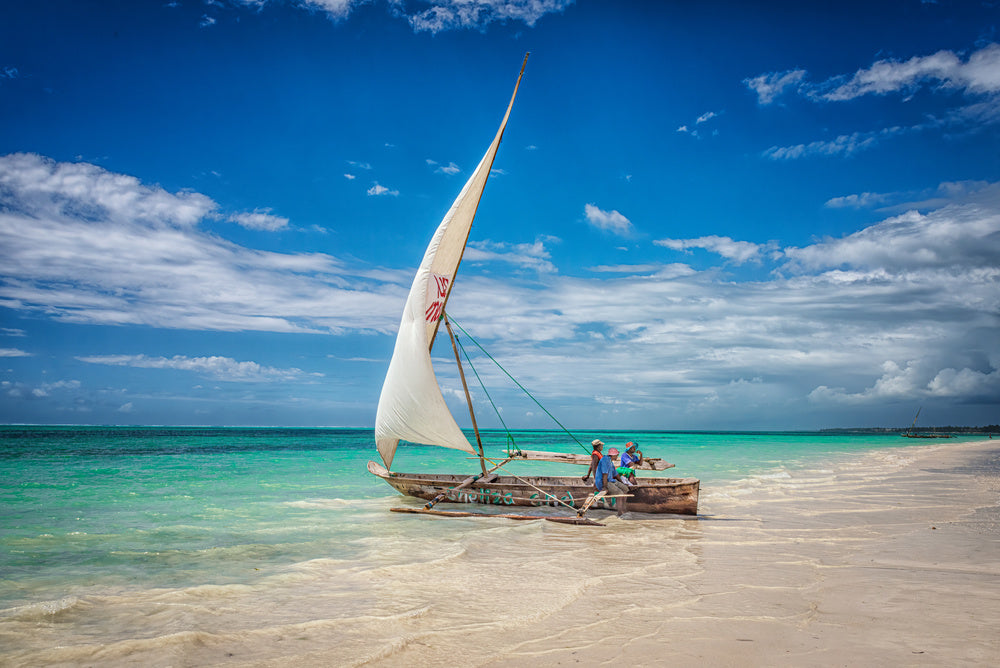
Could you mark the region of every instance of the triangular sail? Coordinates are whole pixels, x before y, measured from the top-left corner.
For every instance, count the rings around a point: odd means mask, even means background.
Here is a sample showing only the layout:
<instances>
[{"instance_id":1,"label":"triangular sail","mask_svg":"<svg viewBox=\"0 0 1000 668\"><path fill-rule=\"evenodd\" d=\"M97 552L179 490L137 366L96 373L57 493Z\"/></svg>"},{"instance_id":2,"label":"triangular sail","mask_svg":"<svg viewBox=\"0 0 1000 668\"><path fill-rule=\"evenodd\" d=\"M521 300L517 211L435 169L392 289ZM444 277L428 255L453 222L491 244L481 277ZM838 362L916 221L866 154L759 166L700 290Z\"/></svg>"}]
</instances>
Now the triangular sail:
<instances>
[{"instance_id":1,"label":"triangular sail","mask_svg":"<svg viewBox=\"0 0 1000 668\"><path fill-rule=\"evenodd\" d=\"M507 123L524 69L523 64L512 97L494 140L435 232L415 276L404 308L393 354L379 400L375 430L376 446L386 466L390 468L398 443L402 440L457 449L477 454L447 408L432 367L430 351L463 254L474 217Z\"/></svg>"}]
</instances>

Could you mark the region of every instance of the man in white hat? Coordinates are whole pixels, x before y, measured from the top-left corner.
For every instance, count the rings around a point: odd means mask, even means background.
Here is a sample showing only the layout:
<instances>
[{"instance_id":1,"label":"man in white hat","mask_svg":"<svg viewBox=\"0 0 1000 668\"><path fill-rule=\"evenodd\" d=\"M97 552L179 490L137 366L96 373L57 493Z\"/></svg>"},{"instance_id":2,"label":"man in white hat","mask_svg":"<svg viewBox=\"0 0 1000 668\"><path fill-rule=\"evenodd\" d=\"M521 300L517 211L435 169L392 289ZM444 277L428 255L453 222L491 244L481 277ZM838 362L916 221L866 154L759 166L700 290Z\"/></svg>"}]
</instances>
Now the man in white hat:
<instances>
[{"instance_id":1,"label":"man in white hat","mask_svg":"<svg viewBox=\"0 0 1000 668\"><path fill-rule=\"evenodd\" d=\"M619 454L616 448L611 448L608 453L599 462L595 472L594 484L597 491L605 491L608 496L616 496L614 503L619 518L626 512L627 502L626 496L629 492L628 486L621 482L613 458Z\"/></svg>"},{"instance_id":2,"label":"man in white hat","mask_svg":"<svg viewBox=\"0 0 1000 668\"><path fill-rule=\"evenodd\" d=\"M596 469L603 455L602 450L604 443L598 439L594 439L592 442L592 446L593 450L591 454L591 461L590 466L586 474L582 478L583 481L587 481L591 474L596 471Z\"/></svg>"}]
</instances>

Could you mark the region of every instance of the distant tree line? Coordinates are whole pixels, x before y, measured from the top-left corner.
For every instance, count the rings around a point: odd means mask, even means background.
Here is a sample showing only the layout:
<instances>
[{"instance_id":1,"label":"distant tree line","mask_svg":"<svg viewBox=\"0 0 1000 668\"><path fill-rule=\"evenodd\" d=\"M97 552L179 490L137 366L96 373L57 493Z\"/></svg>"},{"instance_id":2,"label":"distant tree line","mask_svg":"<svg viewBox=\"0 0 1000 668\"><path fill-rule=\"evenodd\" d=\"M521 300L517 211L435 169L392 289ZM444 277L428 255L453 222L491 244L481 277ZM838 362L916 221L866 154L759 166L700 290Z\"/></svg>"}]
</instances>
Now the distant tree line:
<instances>
[{"instance_id":1,"label":"distant tree line","mask_svg":"<svg viewBox=\"0 0 1000 668\"><path fill-rule=\"evenodd\" d=\"M905 433L909 431L916 433L937 433L960 434L993 434L1000 433L1000 425L987 425L978 427L962 426L949 426L912 428L906 427L832 428L819 430L823 432L858 433Z\"/></svg>"}]
</instances>

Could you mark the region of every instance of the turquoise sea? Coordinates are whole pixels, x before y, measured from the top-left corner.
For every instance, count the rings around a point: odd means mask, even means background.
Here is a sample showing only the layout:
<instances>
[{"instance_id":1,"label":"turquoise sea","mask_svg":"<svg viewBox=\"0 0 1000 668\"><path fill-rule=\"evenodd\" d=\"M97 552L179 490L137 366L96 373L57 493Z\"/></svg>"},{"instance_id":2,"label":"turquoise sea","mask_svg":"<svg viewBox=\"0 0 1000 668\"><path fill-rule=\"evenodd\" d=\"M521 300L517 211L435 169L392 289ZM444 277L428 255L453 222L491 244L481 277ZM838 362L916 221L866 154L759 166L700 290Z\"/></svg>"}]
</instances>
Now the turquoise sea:
<instances>
[{"instance_id":1,"label":"turquoise sea","mask_svg":"<svg viewBox=\"0 0 1000 668\"><path fill-rule=\"evenodd\" d=\"M0 650L0 662L29 663L35 647L66 646L65 662L94 661L93 647L136 641L177 643L177 632L206 625L202 617L227 606L242 606L237 617L253 629L280 625L305 613L301 607L328 605L321 618L362 620L409 614L423 607L382 600L367 590L365 569L430 565L461 541L467 555L474 536L550 532L545 540L572 541L584 529L539 523L441 520L389 513L389 507L409 502L366 471L367 460L377 459L371 430L336 429L5 426L0 431L0 641L12 654ZM612 447L634 439L647 456L659 456L677 465L659 475L702 479L702 515L711 517L714 498L730 497L747 485L837 468L874 452L926 445L892 435L825 433L769 433L577 432L580 443L599 437ZM393 471L475 472L478 464L462 452L404 444L398 450ZM586 448L556 432L516 432L514 437L519 448L586 452ZM509 465L517 472L569 474L566 465L526 462ZM499 457L505 445L505 434L486 432L486 453ZM320 589L331 598L307 604L302 595ZM677 531L689 531L696 519L678 520ZM398 595L418 600L420 584ZM187 601L179 607L168 607L174 596ZM498 555L499 560L524 558L522 554Z\"/></svg>"}]
</instances>

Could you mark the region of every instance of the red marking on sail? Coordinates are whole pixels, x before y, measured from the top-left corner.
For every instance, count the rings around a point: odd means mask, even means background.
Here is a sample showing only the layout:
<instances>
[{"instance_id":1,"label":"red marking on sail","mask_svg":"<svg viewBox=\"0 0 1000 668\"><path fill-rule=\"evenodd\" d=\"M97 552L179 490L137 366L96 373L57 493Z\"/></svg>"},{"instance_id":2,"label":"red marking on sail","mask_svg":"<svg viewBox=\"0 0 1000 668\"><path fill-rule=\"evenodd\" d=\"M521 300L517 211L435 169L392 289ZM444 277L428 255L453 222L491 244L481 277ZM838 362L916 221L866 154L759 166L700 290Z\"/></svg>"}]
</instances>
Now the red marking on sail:
<instances>
[{"instance_id":1,"label":"red marking on sail","mask_svg":"<svg viewBox=\"0 0 1000 668\"><path fill-rule=\"evenodd\" d=\"M428 293L428 300L433 299L426 308L425 313L425 319L427 323L435 322L440 318L443 312L444 304L450 280L448 277L432 274L433 282Z\"/></svg>"}]
</instances>

